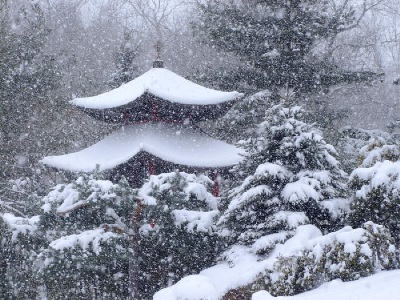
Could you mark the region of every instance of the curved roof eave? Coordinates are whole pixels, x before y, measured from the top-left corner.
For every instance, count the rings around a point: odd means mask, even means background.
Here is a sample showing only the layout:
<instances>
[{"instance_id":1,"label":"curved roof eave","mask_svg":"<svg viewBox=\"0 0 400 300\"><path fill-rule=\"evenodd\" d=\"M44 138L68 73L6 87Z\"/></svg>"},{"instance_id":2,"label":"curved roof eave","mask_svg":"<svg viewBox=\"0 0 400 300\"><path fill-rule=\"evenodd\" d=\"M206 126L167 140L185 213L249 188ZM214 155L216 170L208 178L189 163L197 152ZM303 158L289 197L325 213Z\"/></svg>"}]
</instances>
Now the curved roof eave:
<instances>
[{"instance_id":1,"label":"curved roof eave","mask_svg":"<svg viewBox=\"0 0 400 300\"><path fill-rule=\"evenodd\" d=\"M104 109L113 108L125 105L136 100L146 93L150 93L162 99L172 102L189 105L213 105L222 103L236 99L244 95L236 91L228 92L218 91L201 86L182 77L169 70L162 68L153 68L140 76L125 84L117 88L102 94L95 96L83 98L76 98L70 101L70 103L79 107L91 109Z\"/></svg>"},{"instance_id":2,"label":"curved roof eave","mask_svg":"<svg viewBox=\"0 0 400 300\"><path fill-rule=\"evenodd\" d=\"M142 151L146 152L163 160L175 164L201 168L224 168L232 166L238 163L242 160L243 150L219 140L214 139L199 131L190 127L181 126L174 124L154 123L142 124L144 125L127 126L111 134L101 141L89 147L77 152L58 156L49 156L44 158L41 162L47 165L60 169L76 172L92 172L99 166L100 170L109 170L127 162Z\"/></svg>"}]
</instances>

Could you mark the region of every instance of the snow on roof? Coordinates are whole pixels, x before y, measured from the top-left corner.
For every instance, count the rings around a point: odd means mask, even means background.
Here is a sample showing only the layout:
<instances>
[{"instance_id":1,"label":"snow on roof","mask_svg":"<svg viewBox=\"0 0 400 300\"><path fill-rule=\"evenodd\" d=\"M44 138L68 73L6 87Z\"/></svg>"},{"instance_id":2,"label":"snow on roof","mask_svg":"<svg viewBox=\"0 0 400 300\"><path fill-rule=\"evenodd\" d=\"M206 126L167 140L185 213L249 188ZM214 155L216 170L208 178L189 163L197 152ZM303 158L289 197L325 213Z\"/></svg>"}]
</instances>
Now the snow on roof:
<instances>
[{"instance_id":1,"label":"snow on roof","mask_svg":"<svg viewBox=\"0 0 400 300\"><path fill-rule=\"evenodd\" d=\"M188 80L164 68L153 68L131 81L113 90L96 96L84 98L77 98L71 101L72 104L80 107L92 109L105 109L112 108L124 105L136 100L146 92L165 100L182 104L195 105L204 105L217 104L233 100L243 95L237 92L223 92L203 87Z\"/></svg>"},{"instance_id":2,"label":"snow on roof","mask_svg":"<svg viewBox=\"0 0 400 300\"><path fill-rule=\"evenodd\" d=\"M147 123L147 124L127 126L111 134L99 142L78 152L57 156L49 156L44 158L41 162L47 165L61 169L76 172L91 172L95 170L97 164L103 170L111 169L121 164L125 163L141 151L146 152L171 163L195 167L209 168L212 167L226 167L233 166L242 160L241 150L234 146L210 137L196 129L175 124L157 123Z\"/></svg>"}]
</instances>

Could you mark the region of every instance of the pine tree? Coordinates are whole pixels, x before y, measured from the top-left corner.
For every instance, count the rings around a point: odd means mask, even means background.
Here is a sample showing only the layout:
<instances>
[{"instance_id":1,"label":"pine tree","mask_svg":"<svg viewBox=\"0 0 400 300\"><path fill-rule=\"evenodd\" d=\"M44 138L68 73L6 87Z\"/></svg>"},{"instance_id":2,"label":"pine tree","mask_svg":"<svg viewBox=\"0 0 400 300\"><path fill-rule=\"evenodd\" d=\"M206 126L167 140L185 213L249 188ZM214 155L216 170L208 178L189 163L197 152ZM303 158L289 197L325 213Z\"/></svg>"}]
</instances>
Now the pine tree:
<instances>
[{"instance_id":1,"label":"pine tree","mask_svg":"<svg viewBox=\"0 0 400 300\"><path fill-rule=\"evenodd\" d=\"M334 63L330 63L326 58L318 57L313 50L318 43L328 39L332 39L355 23L355 12L351 6L346 6L341 9L339 14L329 11L329 5L327 1L312 0L291 0L287 1L275 0L245 0L233 1L209 0L198 5L202 14L200 20L195 25L196 30L203 38L204 43L235 55L244 63L232 71L231 83L243 80L257 89L271 89L287 86L299 92L317 91L338 83L370 80L368 79L375 74L354 72L339 69Z\"/></svg>"},{"instance_id":2,"label":"pine tree","mask_svg":"<svg viewBox=\"0 0 400 300\"><path fill-rule=\"evenodd\" d=\"M390 144L382 137L377 137L370 140L369 144L363 147L360 151L362 159L361 166L352 172L349 179L349 187L353 190L353 194L351 206L351 213L349 218L353 226L359 226L363 223L369 221L382 225L389 229L398 246L400 240L399 236L400 232L400 204L398 191L399 187L400 165L400 148L398 144Z\"/></svg>"},{"instance_id":3,"label":"pine tree","mask_svg":"<svg viewBox=\"0 0 400 300\"><path fill-rule=\"evenodd\" d=\"M0 141L2 145L0 152L0 177L8 177L12 174L31 175L32 171L24 170L20 172L23 168L29 169L32 165L32 159L39 152L41 135L47 120L43 114L43 105L48 104L48 92L58 84L59 76L52 56L46 55L42 52L49 32L44 15L39 3L35 2L29 3L11 3L3 0L0 5L2 41L0 46Z\"/></svg>"},{"instance_id":4,"label":"pine tree","mask_svg":"<svg viewBox=\"0 0 400 300\"><path fill-rule=\"evenodd\" d=\"M42 234L37 232L37 226L39 221L40 207L40 196L44 188L40 181L40 175L36 173L36 176L30 177L22 177L15 180L10 180L4 183L0 182L0 255L0 293L4 299L35 299L40 294L41 288L39 283L33 274L33 260L37 251L46 244L46 237Z\"/></svg>"},{"instance_id":5,"label":"pine tree","mask_svg":"<svg viewBox=\"0 0 400 300\"><path fill-rule=\"evenodd\" d=\"M350 173L362 164L365 166L363 160L368 156L368 149L376 148L372 145L374 144L369 145L370 143L389 144L396 144L396 137L387 132L378 129L370 130L348 126L340 128L339 132L339 136L336 148L338 151L340 156L339 158L346 172Z\"/></svg>"},{"instance_id":6,"label":"pine tree","mask_svg":"<svg viewBox=\"0 0 400 300\"><path fill-rule=\"evenodd\" d=\"M45 236L36 233L39 216L30 217L9 213L2 213L0 219L0 232L1 236L0 245L0 292L3 299L36 299L41 290L40 284L33 274L33 266L32 262L34 258L35 251L38 251L45 241Z\"/></svg>"},{"instance_id":7,"label":"pine tree","mask_svg":"<svg viewBox=\"0 0 400 300\"><path fill-rule=\"evenodd\" d=\"M381 270L389 270L399 268L398 250L394 244L394 240L387 228L381 225L374 224L373 222L366 222L359 228L354 229L349 226L323 236L314 238L305 245L304 248L289 256L282 256L278 258L272 269L267 271L265 280L266 288L272 295L277 296L298 294L317 287L323 283L337 279L348 281L356 280L373 274Z\"/></svg>"},{"instance_id":8,"label":"pine tree","mask_svg":"<svg viewBox=\"0 0 400 300\"><path fill-rule=\"evenodd\" d=\"M112 298L121 299L128 296L128 270L131 253L129 249L128 237L130 216L135 210L134 192L129 186L126 180L122 179L117 185L107 180L98 179L98 175L82 175L76 180L67 184L59 184L46 196L42 200L42 208L43 212L37 225L37 233L47 238L35 255L34 266L35 275L39 284L43 286L49 298L56 299L68 297L74 299L105 299Z\"/></svg>"},{"instance_id":9,"label":"pine tree","mask_svg":"<svg viewBox=\"0 0 400 300\"><path fill-rule=\"evenodd\" d=\"M234 242L238 242L249 245L260 239L257 243L259 252L268 251L278 242L286 240L297 226L309 223L316 225L324 231L334 228L335 222L330 213L335 205L335 201L327 201L343 195L345 175L335 157L336 153L334 148L325 142L323 138L313 126L303 122L301 118L304 112L301 107L292 105L278 104L267 111L264 121L258 125L255 135L242 143L242 147L247 151L243 161L232 170L244 180L228 195L229 205L219 222L223 227L227 229Z\"/></svg>"},{"instance_id":10,"label":"pine tree","mask_svg":"<svg viewBox=\"0 0 400 300\"><path fill-rule=\"evenodd\" d=\"M124 31L124 38L119 50L115 55L115 63L117 70L113 73L109 82L109 86L112 88L116 88L123 84L128 82L132 80L138 76L137 71L138 67L133 63L138 54L138 50L139 46L132 45L132 39L131 35L128 31Z\"/></svg>"},{"instance_id":11,"label":"pine tree","mask_svg":"<svg viewBox=\"0 0 400 300\"><path fill-rule=\"evenodd\" d=\"M268 90L264 90L257 93L247 96L236 104L221 118L211 125L215 127L214 132L220 137L230 142L236 143L241 139L245 139L254 134L253 128L262 121L265 115L265 111L277 102L275 98Z\"/></svg>"},{"instance_id":12,"label":"pine tree","mask_svg":"<svg viewBox=\"0 0 400 300\"><path fill-rule=\"evenodd\" d=\"M42 213L36 225L35 235L46 238L39 243L31 258L34 268L29 270L36 283L49 298L68 297L74 299L91 298L95 297L103 299L113 298L122 299L128 296L131 278L129 272L131 262L137 262L138 266L136 271L139 275L136 284L140 299L150 299L157 290L170 284L189 274L196 273L212 263L218 252L219 239L216 234L215 219L218 213L217 206L217 199L206 190L212 185L212 181L206 176L174 172L150 177L149 181L138 191L132 190L124 179L117 184L99 178L99 174L91 175L83 175L71 183L57 185L49 194L42 198ZM134 214L137 222L138 232L132 232L131 224ZM138 239L135 249L132 248L131 238ZM138 195L144 207L137 206Z\"/></svg>"},{"instance_id":13,"label":"pine tree","mask_svg":"<svg viewBox=\"0 0 400 300\"><path fill-rule=\"evenodd\" d=\"M140 255L141 259L140 269L143 274L143 284L141 288L141 299L148 299L158 290L174 283L186 275L195 274L211 264L218 253L218 238L216 234L215 219L218 213L217 206L217 199L208 190L212 184L211 180L203 175L188 174L183 172L174 172L151 176L149 181L143 185L139 192L139 197L143 199L146 204L141 229Z\"/></svg>"}]
</instances>

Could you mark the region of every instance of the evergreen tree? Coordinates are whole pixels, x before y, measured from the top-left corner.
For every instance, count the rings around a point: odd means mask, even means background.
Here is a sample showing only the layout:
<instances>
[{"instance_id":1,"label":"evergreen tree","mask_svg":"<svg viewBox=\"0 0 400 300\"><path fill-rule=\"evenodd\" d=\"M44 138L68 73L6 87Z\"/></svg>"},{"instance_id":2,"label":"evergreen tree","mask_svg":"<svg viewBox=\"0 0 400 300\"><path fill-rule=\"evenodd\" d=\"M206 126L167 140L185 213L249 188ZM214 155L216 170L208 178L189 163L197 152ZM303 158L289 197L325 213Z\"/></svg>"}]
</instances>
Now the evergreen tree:
<instances>
[{"instance_id":1,"label":"evergreen tree","mask_svg":"<svg viewBox=\"0 0 400 300\"><path fill-rule=\"evenodd\" d=\"M45 292L50 299L70 298L75 299L121 299L128 296L128 271L131 253L129 249L128 237L130 216L135 210L134 192L129 186L126 180L121 180L117 185L107 180L96 179L93 175L82 175L74 182L67 184L59 184L46 196L42 200L42 208L43 212L37 225L37 233L47 238L35 256L34 269L38 284L44 287Z\"/></svg>"},{"instance_id":2,"label":"evergreen tree","mask_svg":"<svg viewBox=\"0 0 400 300\"><path fill-rule=\"evenodd\" d=\"M0 139L2 146L0 150L0 177L7 177L25 167L31 167L30 159L36 155L40 146L40 136L43 132L43 106L49 104L47 96L50 90L56 86L59 78L53 57L44 55L42 51L49 33L39 2L25 3L13 3L3 0L0 5L2 41L0 45Z\"/></svg>"},{"instance_id":3,"label":"evergreen tree","mask_svg":"<svg viewBox=\"0 0 400 300\"><path fill-rule=\"evenodd\" d=\"M42 290L39 283L33 274L33 265L34 253L39 250L45 241L45 236L36 233L39 216L30 217L22 216L15 214L3 213L0 219L0 232L1 236L0 245L0 291L2 299L37 299Z\"/></svg>"},{"instance_id":4,"label":"evergreen tree","mask_svg":"<svg viewBox=\"0 0 400 300\"><path fill-rule=\"evenodd\" d=\"M140 245L141 269L143 284L141 288L141 299L148 299L158 290L174 283L186 275L195 274L210 265L218 254L218 238L216 234L215 219L218 214L217 205L217 199L206 190L212 185L212 181L207 177L203 175L198 176L181 172L173 172L152 176L149 181L143 185L139 192L139 197L143 199L146 205L143 217L143 224L140 230L142 235Z\"/></svg>"},{"instance_id":5,"label":"evergreen tree","mask_svg":"<svg viewBox=\"0 0 400 300\"><path fill-rule=\"evenodd\" d=\"M276 103L277 99L268 90L264 90L246 97L233 106L223 117L213 122L212 126L215 126L214 132L219 137L223 138L229 142L237 143L241 139L245 139L253 135L255 125L261 123L263 120L265 115L265 111Z\"/></svg>"},{"instance_id":6,"label":"evergreen tree","mask_svg":"<svg viewBox=\"0 0 400 300\"><path fill-rule=\"evenodd\" d=\"M325 142L323 138L313 126L302 121L303 109L298 106L287 106L283 104L278 104L267 111L264 121L259 124L255 135L242 143L242 147L247 151L243 161L232 170L244 180L228 195L229 205L219 222L229 233L233 240L245 244L252 244L259 239L258 252L269 251L275 243L286 240L297 226L309 223L316 225L324 231L329 230L335 227L335 218L331 214L334 210L335 205L345 200L333 199L343 195L345 175L335 157L336 153L334 148Z\"/></svg>"},{"instance_id":7,"label":"evergreen tree","mask_svg":"<svg viewBox=\"0 0 400 300\"><path fill-rule=\"evenodd\" d=\"M372 130L365 130L365 129L348 126L342 127L339 131L339 136L336 148L340 154L339 158L341 162L344 167L346 172L350 173L361 165L368 154L367 153L369 148L375 148L372 145L368 146L372 141L380 141L379 143L389 144L393 144L396 142L396 138L389 133L378 129ZM362 152L360 153L361 148Z\"/></svg>"},{"instance_id":8,"label":"evergreen tree","mask_svg":"<svg viewBox=\"0 0 400 300\"><path fill-rule=\"evenodd\" d=\"M204 42L223 51L232 53L238 56L244 63L232 73L233 77L231 82L237 82L238 77L259 89L282 87L286 86L295 88L299 92L317 91L341 82L351 82L368 80L375 75L370 72L361 73L341 70L335 64L327 62L326 58L318 57L313 50L317 44L329 38L332 39L355 22L355 12L351 6L343 7L339 14L329 11L328 1L310 0L291 0L287 1L275 0L245 0L233 1L209 0L198 5L202 13L200 20L195 25L196 30L202 35Z\"/></svg>"},{"instance_id":9,"label":"evergreen tree","mask_svg":"<svg viewBox=\"0 0 400 300\"><path fill-rule=\"evenodd\" d=\"M128 82L132 80L138 76L137 71L138 67L133 63L138 54L138 46L132 45L132 40L131 35L128 31L124 31L124 37L123 42L118 51L115 55L115 63L117 70L113 73L111 78L109 81L109 86L112 88L116 88L123 84Z\"/></svg>"},{"instance_id":10,"label":"evergreen tree","mask_svg":"<svg viewBox=\"0 0 400 300\"><path fill-rule=\"evenodd\" d=\"M40 205L40 197L43 192L44 187L40 181L40 175L36 173L36 176L30 177L23 177L0 184L0 276L0 293L3 299L35 299L40 294L42 290L39 283L34 276L33 263L34 255L40 248L46 244L46 237L42 234L37 232L37 226L39 221Z\"/></svg>"},{"instance_id":11,"label":"evergreen tree","mask_svg":"<svg viewBox=\"0 0 400 300\"><path fill-rule=\"evenodd\" d=\"M378 137L370 140L369 144L363 147L360 151L362 162L361 166L353 171L350 176L349 182L349 186L353 191L353 196L351 206L350 222L355 226L359 226L363 223L369 221L382 225L389 229L398 246L400 240L399 236L400 232L400 204L398 190L399 190L400 162L400 148L398 144L388 144L384 137Z\"/></svg>"},{"instance_id":12,"label":"evergreen tree","mask_svg":"<svg viewBox=\"0 0 400 300\"><path fill-rule=\"evenodd\" d=\"M359 279L373 274L382 270L389 270L398 268L399 264L398 251L394 244L394 240L387 228L381 225L374 224L373 222L366 222L359 228L354 229L349 226L323 236L314 238L305 245L304 248L289 256L282 256L278 258L272 269L266 271L265 287L272 295L277 296L298 294L317 287L323 283L338 279L345 281L350 281Z\"/></svg>"},{"instance_id":13,"label":"evergreen tree","mask_svg":"<svg viewBox=\"0 0 400 300\"><path fill-rule=\"evenodd\" d=\"M170 284L189 274L196 273L212 263L218 252L218 238L215 232L215 219L218 213L217 206L217 199L207 191L213 182L207 177L175 172L151 177L138 192L131 189L125 179L116 184L106 180L100 180L98 175L83 175L71 183L58 185L41 200L42 214L35 218L34 230L30 237L41 237L40 241L25 249L29 254L28 259L19 260L30 267L23 274L32 279L30 285L51 299L57 299L67 297L73 299L122 299L128 296L132 278L130 272L132 265L139 276L136 283L140 299L150 299L157 290ZM4 290L10 289L11 280L5 282ZM137 206L137 194L145 207ZM18 254L11 246L9 257ZM134 249L130 239L138 239ZM5 275L10 277L11 272L9 268ZM133 225L140 229L133 233ZM20 289L23 285L16 285L12 288ZM134 216L137 223L132 224ZM14 273L19 273L18 266Z\"/></svg>"}]
</instances>

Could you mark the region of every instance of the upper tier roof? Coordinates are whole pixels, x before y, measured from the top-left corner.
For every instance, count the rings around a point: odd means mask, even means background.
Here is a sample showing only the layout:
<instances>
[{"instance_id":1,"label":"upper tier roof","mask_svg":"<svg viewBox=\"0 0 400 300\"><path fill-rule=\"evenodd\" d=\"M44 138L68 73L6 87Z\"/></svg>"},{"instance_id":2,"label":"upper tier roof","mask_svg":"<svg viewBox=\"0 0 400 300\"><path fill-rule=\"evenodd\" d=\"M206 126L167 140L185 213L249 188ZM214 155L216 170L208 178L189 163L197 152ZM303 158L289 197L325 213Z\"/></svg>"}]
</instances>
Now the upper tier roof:
<instances>
[{"instance_id":1,"label":"upper tier roof","mask_svg":"<svg viewBox=\"0 0 400 300\"><path fill-rule=\"evenodd\" d=\"M125 105L136 100L146 93L151 94L159 98L175 103L191 105L213 105L231 101L243 95L237 92L223 92L203 87L188 80L164 68L153 68L142 75L127 83L113 90L96 96L84 98L76 98L70 102L76 106L88 109L101 109L99 110L114 108Z\"/></svg>"},{"instance_id":2,"label":"upper tier roof","mask_svg":"<svg viewBox=\"0 0 400 300\"><path fill-rule=\"evenodd\" d=\"M89 147L78 152L57 156L49 156L44 158L42 162L47 165L61 169L76 172L93 172L98 164L101 170L108 170L125 163L142 151L146 152L160 158L165 161L180 165L203 168L210 168L229 167L234 165L242 160L241 150L234 146L212 138L201 132L199 129L186 126L180 126L175 124L157 123L147 123L147 124L127 126L118 130L99 142Z\"/></svg>"}]
</instances>

